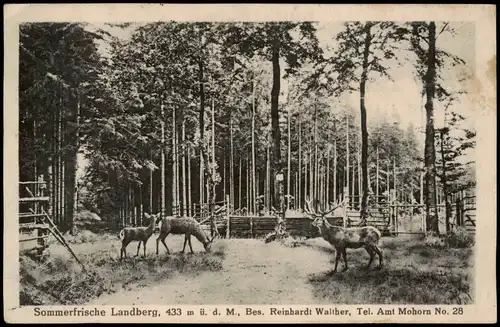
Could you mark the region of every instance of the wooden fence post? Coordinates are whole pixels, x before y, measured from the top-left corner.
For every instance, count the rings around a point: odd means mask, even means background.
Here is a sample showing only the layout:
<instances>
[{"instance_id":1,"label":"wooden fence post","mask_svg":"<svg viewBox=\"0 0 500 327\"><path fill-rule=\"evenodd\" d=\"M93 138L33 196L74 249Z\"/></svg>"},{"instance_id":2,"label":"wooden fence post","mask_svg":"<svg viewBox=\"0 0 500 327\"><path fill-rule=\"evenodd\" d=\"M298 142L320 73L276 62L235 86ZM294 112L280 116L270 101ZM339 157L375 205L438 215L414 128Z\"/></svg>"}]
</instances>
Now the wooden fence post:
<instances>
[{"instance_id":1,"label":"wooden fence post","mask_svg":"<svg viewBox=\"0 0 500 327\"><path fill-rule=\"evenodd\" d=\"M390 217L391 224L393 228L393 232L396 233L397 233L397 216L396 197L396 193L395 189L390 189L389 194L389 201L391 210Z\"/></svg>"}]
</instances>

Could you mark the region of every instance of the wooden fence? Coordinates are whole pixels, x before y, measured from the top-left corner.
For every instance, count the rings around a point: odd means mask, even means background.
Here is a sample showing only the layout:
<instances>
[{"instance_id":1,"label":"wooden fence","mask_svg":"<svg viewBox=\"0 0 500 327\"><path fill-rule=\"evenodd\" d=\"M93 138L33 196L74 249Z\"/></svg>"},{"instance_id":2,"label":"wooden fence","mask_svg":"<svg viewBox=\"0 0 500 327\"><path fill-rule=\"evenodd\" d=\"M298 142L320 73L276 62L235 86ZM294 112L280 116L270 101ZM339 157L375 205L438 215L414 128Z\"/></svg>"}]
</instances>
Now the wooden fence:
<instances>
[{"instance_id":1,"label":"wooden fence","mask_svg":"<svg viewBox=\"0 0 500 327\"><path fill-rule=\"evenodd\" d=\"M238 216L228 215L224 223L218 225L221 235L223 235L227 238L261 238L274 231L277 223L277 217L267 216ZM285 220L286 230L291 236L298 237L319 237L317 229L312 226L312 220L307 217L287 217ZM343 217L326 217L329 223L341 226L343 221Z\"/></svg>"},{"instance_id":2,"label":"wooden fence","mask_svg":"<svg viewBox=\"0 0 500 327\"><path fill-rule=\"evenodd\" d=\"M420 204L405 205L404 204L387 204L369 208L368 225L377 227L384 236L404 234L425 234L426 229L425 216L425 206ZM228 238L260 238L275 230L277 218L270 216L247 216L231 215L226 213L225 218L221 214L217 219L217 224L220 234ZM452 213L452 220L450 224L452 229L462 225L471 233L475 232L475 197L471 196L459 201L456 208ZM312 220L305 217L285 217L286 231L292 236L303 237L319 237L317 229L312 226ZM344 216L326 217L331 224L341 226L352 227L359 226L361 220L359 211L346 208ZM442 222L444 219L444 204L438 204L438 213L441 224L440 231L445 232Z\"/></svg>"}]
</instances>

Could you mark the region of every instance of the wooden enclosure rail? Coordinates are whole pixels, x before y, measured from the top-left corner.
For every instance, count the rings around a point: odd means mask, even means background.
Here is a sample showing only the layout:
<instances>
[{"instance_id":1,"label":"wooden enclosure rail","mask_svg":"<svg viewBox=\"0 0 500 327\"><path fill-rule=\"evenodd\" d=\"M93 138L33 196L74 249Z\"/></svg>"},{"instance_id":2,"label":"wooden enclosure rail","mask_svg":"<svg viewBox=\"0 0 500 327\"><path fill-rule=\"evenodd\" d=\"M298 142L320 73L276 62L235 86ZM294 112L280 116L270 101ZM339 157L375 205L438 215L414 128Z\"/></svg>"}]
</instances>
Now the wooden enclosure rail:
<instances>
[{"instance_id":1,"label":"wooden enclosure rail","mask_svg":"<svg viewBox=\"0 0 500 327\"><path fill-rule=\"evenodd\" d=\"M25 242L30 241L44 239L46 239L50 236L48 235L44 235L42 236L35 237L24 239L20 239L19 242Z\"/></svg>"},{"instance_id":2,"label":"wooden enclosure rail","mask_svg":"<svg viewBox=\"0 0 500 327\"><path fill-rule=\"evenodd\" d=\"M45 215L41 213L38 214L34 213L24 213L19 215L19 218L27 218L40 217L44 217Z\"/></svg>"},{"instance_id":3,"label":"wooden enclosure rail","mask_svg":"<svg viewBox=\"0 0 500 327\"><path fill-rule=\"evenodd\" d=\"M19 182L20 185L32 185L41 184L45 184L48 182L44 181L26 181L22 182Z\"/></svg>"},{"instance_id":4,"label":"wooden enclosure rail","mask_svg":"<svg viewBox=\"0 0 500 327\"><path fill-rule=\"evenodd\" d=\"M37 197L21 198L20 197L19 202L48 202L50 201L50 197L46 196L48 197Z\"/></svg>"}]
</instances>

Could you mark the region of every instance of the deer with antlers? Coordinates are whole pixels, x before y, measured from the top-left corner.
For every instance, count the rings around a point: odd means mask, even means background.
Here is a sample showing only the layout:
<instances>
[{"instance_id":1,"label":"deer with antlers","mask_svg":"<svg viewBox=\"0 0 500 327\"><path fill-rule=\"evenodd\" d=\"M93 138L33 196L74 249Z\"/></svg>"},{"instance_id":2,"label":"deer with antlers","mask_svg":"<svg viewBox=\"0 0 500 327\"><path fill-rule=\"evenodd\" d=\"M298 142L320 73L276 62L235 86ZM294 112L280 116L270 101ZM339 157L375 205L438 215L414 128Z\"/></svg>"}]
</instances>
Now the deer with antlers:
<instances>
[{"instance_id":1,"label":"deer with antlers","mask_svg":"<svg viewBox=\"0 0 500 327\"><path fill-rule=\"evenodd\" d=\"M344 205L345 200L340 203L338 201L328 210L317 213L311 209L310 200L306 199L306 212L311 218L313 226L317 227L322 237L334 247L336 251L336 255L335 266L332 274L336 273L339 259L343 256L345 264L343 271L347 271L348 267L346 253L347 248L355 249L364 247L369 254L370 258L366 269L369 269L376 254L379 258L379 269L383 264L383 256L378 244L381 237L381 232L376 228L372 226L356 227L345 228L332 225L326 220L326 216L338 208Z\"/></svg>"}]
</instances>

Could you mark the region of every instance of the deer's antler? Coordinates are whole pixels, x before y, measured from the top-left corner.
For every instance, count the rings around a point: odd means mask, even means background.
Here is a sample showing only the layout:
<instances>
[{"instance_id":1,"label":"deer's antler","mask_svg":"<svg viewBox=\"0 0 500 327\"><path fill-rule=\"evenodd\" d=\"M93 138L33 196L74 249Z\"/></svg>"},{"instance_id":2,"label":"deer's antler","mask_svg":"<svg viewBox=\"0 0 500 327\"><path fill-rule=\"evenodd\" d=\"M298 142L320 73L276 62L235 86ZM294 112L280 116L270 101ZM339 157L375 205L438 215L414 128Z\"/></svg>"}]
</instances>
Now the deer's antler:
<instances>
[{"instance_id":1,"label":"deer's antler","mask_svg":"<svg viewBox=\"0 0 500 327\"><path fill-rule=\"evenodd\" d=\"M312 216L308 218L310 219L313 220L317 217L317 214L313 211L311 209L311 200L307 197L305 200L305 206L304 211L305 211L307 215Z\"/></svg>"},{"instance_id":2,"label":"deer's antler","mask_svg":"<svg viewBox=\"0 0 500 327\"><path fill-rule=\"evenodd\" d=\"M325 211L323 211L319 214L324 217L332 212L336 209L344 205L345 203L345 197L344 200L342 202L336 201L331 208Z\"/></svg>"}]
</instances>

